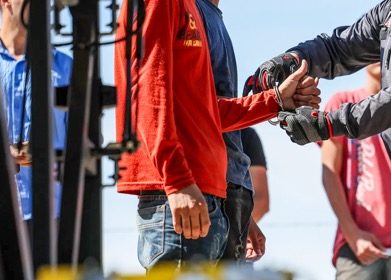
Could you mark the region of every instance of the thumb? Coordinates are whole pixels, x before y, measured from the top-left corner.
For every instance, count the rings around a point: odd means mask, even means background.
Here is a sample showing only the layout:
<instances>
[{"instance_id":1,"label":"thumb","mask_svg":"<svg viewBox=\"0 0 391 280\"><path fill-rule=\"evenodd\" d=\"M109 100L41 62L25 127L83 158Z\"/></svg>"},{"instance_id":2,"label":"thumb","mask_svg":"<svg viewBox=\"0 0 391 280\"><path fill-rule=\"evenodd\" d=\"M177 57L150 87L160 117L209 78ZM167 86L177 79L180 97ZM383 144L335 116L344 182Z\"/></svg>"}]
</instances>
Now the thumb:
<instances>
[{"instance_id":1,"label":"thumb","mask_svg":"<svg viewBox=\"0 0 391 280\"><path fill-rule=\"evenodd\" d=\"M303 59L300 66L298 70L297 70L293 73L290 75L290 79L297 81L301 80L307 73L308 69L308 64L306 60L304 59Z\"/></svg>"}]
</instances>

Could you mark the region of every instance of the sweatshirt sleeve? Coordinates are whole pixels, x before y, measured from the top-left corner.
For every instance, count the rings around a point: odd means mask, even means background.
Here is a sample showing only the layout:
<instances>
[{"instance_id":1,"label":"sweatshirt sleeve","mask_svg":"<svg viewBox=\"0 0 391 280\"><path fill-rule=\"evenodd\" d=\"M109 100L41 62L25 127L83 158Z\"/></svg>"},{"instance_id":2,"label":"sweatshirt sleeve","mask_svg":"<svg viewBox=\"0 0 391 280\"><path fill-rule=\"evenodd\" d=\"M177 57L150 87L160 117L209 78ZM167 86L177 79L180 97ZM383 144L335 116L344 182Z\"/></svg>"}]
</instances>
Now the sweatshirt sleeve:
<instances>
[{"instance_id":1,"label":"sweatshirt sleeve","mask_svg":"<svg viewBox=\"0 0 391 280\"><path fill-rule=\"evenodd\" d=\"M277 116L277 114L280 108L277 102L274 90L269 90L264 92L245 97L229 99L223 98L218 99L219 112L220 112L221 125L223 132L227 132L245 128L260 122L265 121Z\"/></svg>"},{"instance_id":2,"label":"sweatshirt sleeve","mask_svg":"<svg viewBox=\"0 0 391 280\"><path fill-rule=\"evenodd\" d=\"M177 136L173 105L174 94L173 89L173 48L175 36L177 31L180 13L180 8L177 0L170 1L164 0L151 0L145 1L146 7L146 15L143 30L143 57L140 63L140 69L136 72L135 49L132 50L132 79L133 85L132 94L133 104L132 109L133 121L137 123L137 135L147 155L164 181L165 190L167 194L177 191L195 182L186 160L183 148ZM126 57L125 42L116 45L116 81L119 96L125 96L126 88ZM120 29L116 37L121 38L121 24L126 27L126 0L121 14ZM125 98L119 98L117 107L125 113ZM140 89L136 97L134 90L136 86ZM117 133L122 136L123 129L118 129ZM122 28L123 37L126 29ZM122 124L117 122L117 127ZM133 47L135 42L133 37Z\"/></svg>"}]
</instances>

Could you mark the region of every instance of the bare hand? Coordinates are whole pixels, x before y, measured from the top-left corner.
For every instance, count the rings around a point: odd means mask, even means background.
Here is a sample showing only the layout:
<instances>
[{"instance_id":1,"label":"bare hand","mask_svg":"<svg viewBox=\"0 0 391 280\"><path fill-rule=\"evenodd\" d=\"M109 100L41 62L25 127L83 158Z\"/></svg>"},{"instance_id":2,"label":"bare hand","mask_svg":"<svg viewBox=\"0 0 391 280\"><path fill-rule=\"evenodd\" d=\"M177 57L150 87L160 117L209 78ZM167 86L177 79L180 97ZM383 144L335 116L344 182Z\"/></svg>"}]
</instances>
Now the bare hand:
<instances>
[{"instance_id":1,"label":"bare hand","mask_svg":"<svg viewBox=\"0 0 391 280\"><path fill-rule=\"evenodd\" d=\"M248 261L255 262L259 260L265 253L265 245L266 239L264 235L258 226L255 222L252 217L250 219L249 230L246 247L246 260Z\"/></svg>"},{"instance_id":2,"label":"bare hand","mask_svg":"<svg viewBox=\"0 0 391 280\"><path fill-rule=\"evenodd\" d=\"M321 92L319 88L318 87L319 82L319 78L314 78L310 76L304 76L299 83L295 93L292 97L293 100L296 107L305 106L310 106L316 109L319 109L319 103L321 102L321 98L319 96Z\"/></svg>"},{"instance_id":3,"label":"bare hand","mask_svg":"<svg viewBox=\"0 0 391 280\"><path fill-rule=\"evenodd\" d=\"M208 211L208 207L204 197L197 185L193 184L175 193L168 195L168 201L172 212L174 229L176 233L181 234L187 239L197 239L201 237L204 237L208 234L210 225L211 224Z\"/></svg>"},{"instance_id":4,"label":"bare hand","mask_svg":"<svg viewBox=\"0 0 391 280\"><path fill-rule=\"evenodd\" d=\"M23 144L22 149L20 150L14 145L10 145L10 150L11 156L15 159L16 163L22 166L30 166L32 162L31 156L32 155L28 153L28 146L27 144Z\"/></svg>"},{"instance_id":5,"label":"bare hand","mask_svg":"<svg viewBox=\"0 0 391 280\"><path fill-rule=\"evenodd\" d=\"M320 91L317 87L318 81L315 79L306 75L308 68L307 60L303 60L298 70L289 76L279 87L279 91L280 91L284 109L287 110L294 110L298 105L305 104L307 105L312 103L316 104L320 102L320 98L319 97Z\"/></svg>"},{"instance_id":6,"label":"bare hand","mask_svg":"<svg viewBox=\"0 0 391 280\"><path fill-rule=\"evenodd\" d=\"M360 262L365 265L368 265L372 263L381 258L388 258L384 251L385 249L381 243L376 236L369 232L363 231L358 229L353 235L352 237L346 237L347 241L350 247Z\"/></svg>"}]
</instances>

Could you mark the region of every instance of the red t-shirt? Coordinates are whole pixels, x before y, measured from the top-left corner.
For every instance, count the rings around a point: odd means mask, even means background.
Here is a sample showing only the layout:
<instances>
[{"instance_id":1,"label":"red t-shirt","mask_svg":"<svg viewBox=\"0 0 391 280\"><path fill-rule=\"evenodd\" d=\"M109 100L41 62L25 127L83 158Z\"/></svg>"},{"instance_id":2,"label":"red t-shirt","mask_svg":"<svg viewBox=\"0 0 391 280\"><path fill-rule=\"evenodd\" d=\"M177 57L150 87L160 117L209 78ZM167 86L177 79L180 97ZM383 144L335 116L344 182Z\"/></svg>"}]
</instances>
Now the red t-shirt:
<instances>
[{"instance_id":1,"label":"red t-shirt","mask_svg":"<svg viewBox=\"0 0 391 280\"><path fill-rule=\"evenodd\" d=\"M202 192L222 197L226 197L226 179L227 158L222 132L239 129L276 116L278 106L273 90L245 98L233 99L221 99L217 102L207 41L204 28L194 0L145 0L146 16L143 28L143 57L140 63L140 69L136 72L135 49L132 50L133 65L132 70L133 90L138 79L139 92L137 98L133 92L132 118L136 123L137 135L142 145L136 153L123 155L120 164L121 169L118 187L119 192L138 194L140 190L157 190L164 189L168 195L196 182ZM124 122L126 83L126 51L125 41L115 45L115 81L118 92L116 118L117 140L121 142ZM117 39L125 37L126 32L126 19L127 1L124 1L120 12Z\"/></svg>"},{"instance_id":2,"label":"red t-shirt","mask_svg":"<svg viewBox=\"0 0 391 280\"><path fill-rule=\"evenodd\" d=\"M334 141L340 142L343 146L343 157L341 174L340 174L349 208L353 218L360 229L370 232L377 236L385 247L391 247L391 190L390 186L391 170L390 160L383 142L380 136L376 135L362 140L352 139L342 136L333 138ZM326 106L325 111L332 111L338 109L341 104L349 102L358 102L371 95L362 88L361 90L342 92L333 95L331 99ZM338 226L333 252L333 264L335 265L338 252L346 242L340 227Z\"/></svg>"}]
</instances>

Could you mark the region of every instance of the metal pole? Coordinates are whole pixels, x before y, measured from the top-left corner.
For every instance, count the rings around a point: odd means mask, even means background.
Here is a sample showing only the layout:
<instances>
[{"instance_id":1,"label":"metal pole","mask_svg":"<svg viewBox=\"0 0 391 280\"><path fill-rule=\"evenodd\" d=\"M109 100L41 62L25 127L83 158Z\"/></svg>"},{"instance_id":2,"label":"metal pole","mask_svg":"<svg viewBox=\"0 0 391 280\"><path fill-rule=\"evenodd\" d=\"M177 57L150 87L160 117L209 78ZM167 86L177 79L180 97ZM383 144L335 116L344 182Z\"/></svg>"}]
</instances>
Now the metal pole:
<instances>
[{"instance_id":1,"label":"metal pole","mask_svg":"<svg viewBox=\"0 0 391 280\"><path fill-rule=\"evenodd\" d=\"M31 148L33 164L32 163L33 205L33 244L34 264L35 272L40 266L49 264L53 266L57 264L56 239L56 228L54 216L54 180L53 176L54 160L54 153L52 140L53 98L53 92L51 84L51 63L52 57L50 41L50 0L42 0L38 1L31 1L30 6L30 14L28 40L28 51L27 55L31 69L31 81L32 111Z\"/></svg>"},{"instance_id":2,"label":"metal pole","mask_svg":"<svg viewBox=\"0 0 391 280\"><path fill-rule=\"evenodd\" d=\"M97 50L95 45L84 48L80 46L89 46L91 42L98 42L98 0L86 0L81 2L76 6L71 8L73 19L74 45L74 64L72 80L70 88L70 101L68 127L68 139L66 148L64 174L64 183L60 223L59 242L59 259L61 263L71 263L75 269L80 260L80 250L81 232L84 231L85 224L91 222L86 219L93 209L92 207L97 206L98 212L92 215L100 217L100 180L93 180L94 185L85 192L86 164L91 146L91 142L88 136L90 125L90 114L95 111L91 109L91 105L96 103L91 101L91 96L97 75ZM87 236L86 241L83 237L82 241L91 243ZM94 169L98 168L98 164L94 164ZM97 201L91 201L94 197ZM89 252L83 252L88 256ZM100 242L96 246L100 247ZM90 204L84 204L85 201ZM93 229L99 231L102 229ZM87 209L87 206L92 206Z\"/></svg>"}]
</instances>

